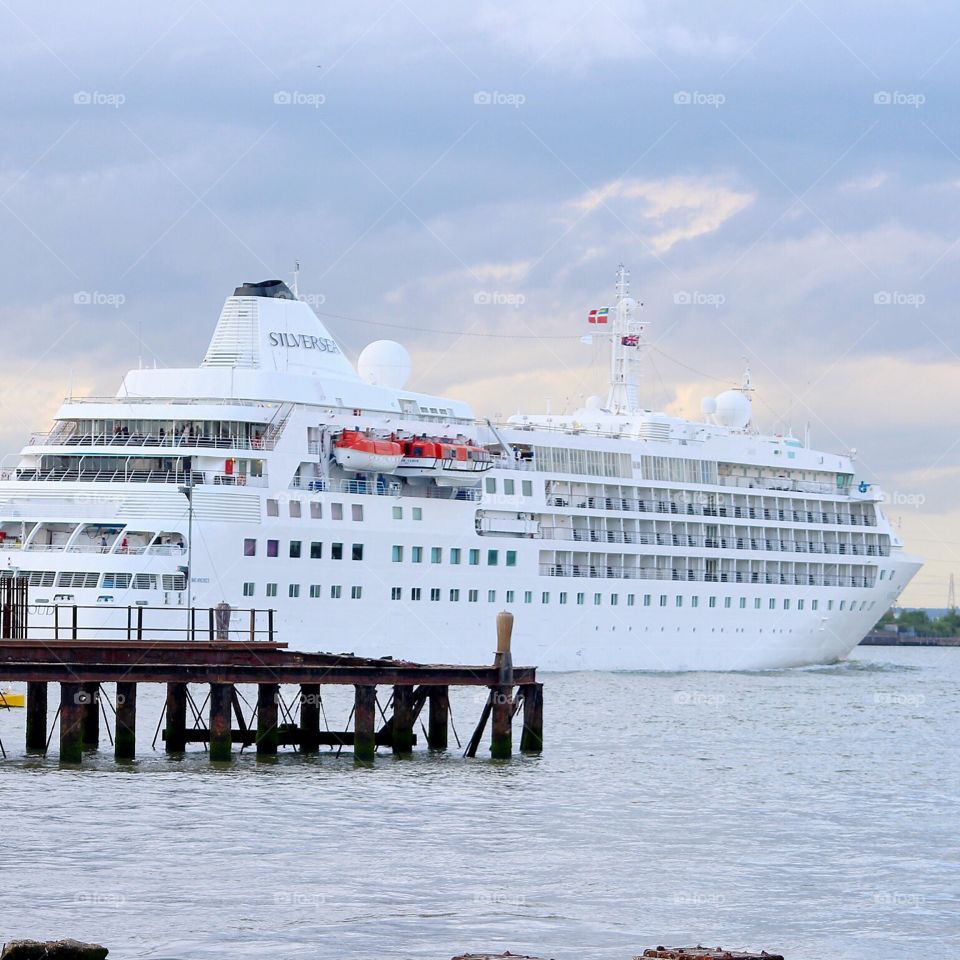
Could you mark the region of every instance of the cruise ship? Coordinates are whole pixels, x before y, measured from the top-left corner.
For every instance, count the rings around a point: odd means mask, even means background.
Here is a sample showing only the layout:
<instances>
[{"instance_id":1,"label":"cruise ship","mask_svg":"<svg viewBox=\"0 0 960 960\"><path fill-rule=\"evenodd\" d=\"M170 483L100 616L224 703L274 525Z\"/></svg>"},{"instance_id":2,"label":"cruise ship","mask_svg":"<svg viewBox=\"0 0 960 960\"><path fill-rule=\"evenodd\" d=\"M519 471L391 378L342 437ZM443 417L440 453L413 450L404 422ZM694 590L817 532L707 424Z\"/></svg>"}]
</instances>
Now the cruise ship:
<instances>
[{"instance_id":1,"label":"cruise ship","mask_svg":"<svg viewBox=\"0 0 960 960\"><path fill-rule=\"evenodd\" d=\"M762 434L754 424L751 380L703 401L700 417L691 421L644 408L638 394L638 359L645 345L646 314L629 294L628 273L620 268L611 306L590 312L591 333L611 344L610 390L569 414L514 415L502 423L478 418L465 402L409 391L410 356L400 344L382 339L367 346L354 368L321 318L281 280L245 283L227 297L201 365L182 369L134 369L111 398L67 397L48 432L31 435L14 470L0 480L0 558L5 574L28 576L31 624L47 627L75 607L80 631L122 626L139 606L189 623L190 612L228 603L230 635L246 637L249 609L270 610L277 637L296 649L455 663L490 662L497 611L515 613L514 658L551 670L737 670L778 668L836 661L849 653L917 572L921 560L906 553L881 507L882 491L858 471L852 455L819 452L793 436Z\"/></svg>"}]
</instances>

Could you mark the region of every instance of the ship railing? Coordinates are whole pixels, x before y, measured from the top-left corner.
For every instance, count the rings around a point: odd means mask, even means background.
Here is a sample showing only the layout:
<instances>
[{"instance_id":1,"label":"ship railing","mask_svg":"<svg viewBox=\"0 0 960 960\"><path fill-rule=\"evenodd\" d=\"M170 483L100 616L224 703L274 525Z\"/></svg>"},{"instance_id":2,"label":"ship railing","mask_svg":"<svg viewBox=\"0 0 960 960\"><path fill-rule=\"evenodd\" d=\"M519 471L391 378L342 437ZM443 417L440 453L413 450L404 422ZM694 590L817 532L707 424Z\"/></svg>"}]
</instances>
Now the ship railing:
<instances>
[{"instance_id":1,"label":"ship railing","mask_svg":"<svg viewBox=\"0 0 960 960\"><path fill-rule=\"evenodd\" d=\"M275 611L271 609L237 608L190 608L175 605L157 606L146 604L122 605L105 602L92 605L32 602L28 606L30 617L27 624L27 639L47 640L192 641L213 642L220 640L259 642L276 642ZM104 623L106 613L110 614L108 622Z\"/></svg>"},{"instance_id":2,"label":"ship railing","mask_svg":"<svg viewBox=\"0 0 960 960\"><path fill-rule=\"evenodd\" d=\"M42 544L30 543L26 545L12 545L5 541L0 548L6 550L20 550L24 552L37 553L95 554L117 556L182 556L187 550L176 545L159 544L155 545L129 545L124 549L120 543L103 546L99 544Z\"/></svg>"},{"instance_id":3,"label":"ship railing","mask_svg":"<svg viewBox=\"0 0 960 960\"><path fill-rule=\"evenodd\" d=\"M849 490L845 487L839 487L834 484L818 481L809 481L795 480L785 477L739 477L727 475L720 475L717 479L718 485L754 489L789 492L802 492L830 494L835 493L845 496L849 495Z\"/></svg>"},{"instance_id":4,"label":"ship railing","mask_svg":"<svg viewBox=\"0 0 960 960\"><path fill-rule=\"evenodd\" d=\"M596 564L540 564L540 576L580 579L652 580L678 582L699 582L749 585L867 587L872 585L869 577L852 575L835 576L811 574L774 574L749 571L732 571L711 574L696 570L665 569Z\"/></svg>"},{"instance_id":5,"label":"ship railing","mask_svg":"<svg viewBox=\"0 0 960 960\"><path fill-rule=\"evenodd\" d=\"M17 479L22 481L65 482L129 482L186 484L192 475L179 471L145 470L111 470L83 471L74 469L41 471L34 469L17 470ZM201 485L206 481L202 471L193 471L191 483L196 486Z\"/></svg>"},{"instance_id":6,"label":"ship railing","mask_svg":"<svg viewBox=\"0 0 960 960\"><path fill-rule=\"evenodd\" d=\"M648 533L624 531L609 531L561 528L543 528L543 538L594 543L617 543L674 547L702 547L710 549L809 553L864 556L889 556L889 546L883 545L842 543L834 544L763 537L740 537L691 535L676 533Z\"/></svg>"},{"instance_id":7,"label":"ship railing","mask_svg":"<svg viewBox=\"0 0 960 960\"><path fill-rule=\"evenodd\" d=\"M46 433L33 433L28 440L26 446L88 447L171 449L203 449L257 451L275 449L276 439L259 438L207 436L131 434L127 435L90 434L57 436L57 430Z\"/></svg>"},{"instance_id":8,"label":"ship railing","mask_svg":"<svg viewBox=\"0 0 960 960\"><path fill-rule=\"evenodd\" d=\"M358 479L301 478L295 476L290 485L290 489L300 489L312 492L332 492L363 495L375 495L399 497L403 485L398 481L370 481Z\"/></svg>"},{"instance_id":9,"label":"ship railing","mask_svg":"<svg viewBox=\"0 0 960 960\"><path fill-rule=\"evenodd\" d=\"M547 497L547 506L583 510L599 510L667 514L675 516L693 516L761 520L778 522L815 523L856 526L877 526L877 522L867 517L848 514L805 511L789 511L771 508L756 508L713 506L706 503L709 494L698 494L697 499L705 502L629 498L575 495L551 495Z\"/></svg>"}]
</instances>

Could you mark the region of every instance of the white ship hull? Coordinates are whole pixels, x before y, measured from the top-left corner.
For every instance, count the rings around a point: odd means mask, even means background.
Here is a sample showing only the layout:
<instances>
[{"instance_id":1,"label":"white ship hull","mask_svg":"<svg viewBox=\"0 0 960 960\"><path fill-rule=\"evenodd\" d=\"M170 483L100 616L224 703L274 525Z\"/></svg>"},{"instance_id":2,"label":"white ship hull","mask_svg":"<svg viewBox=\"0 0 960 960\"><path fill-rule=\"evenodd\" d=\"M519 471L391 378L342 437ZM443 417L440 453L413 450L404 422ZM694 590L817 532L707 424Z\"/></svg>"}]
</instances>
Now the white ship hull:
<instances>
[{"instance_id":1,"label":"white ship hull","mask_svg":"<svg viewBox=\"0 0 960 960\"><path fill-rule=\"evenodd\" d=\"M32 630L71 632L74 605L80 636L111 629L121 638L144 606L145 635L163 627L183 629L192 603L200 637L208 628L208 609L226 601L235 611L272 608L276 637L295 649L393 657L426 662L489 663L495 646L494 615L505 608L515 613L514 660L550 670L755 670L833 662L847 655L904 589L921 562L906 554L882 511L880 492L860 477L850 457L816 451L789 437L764 436L749 429L749 386L720 395L708 422L687 421L626 406L592 404L568 417L517 417L495 427L455 401L362 382L310 309L272 284L258 284L228 297L204 364L197 369L131 371L117 398L67 400L52 432L30 439L14 476L0 481L0 568L29 577ZM399 437L466 436L488 459L465 470L437 469L437 463L353 461L333 447L346 429ZM236 612L230 635L249 637L249 613ZM638 335L625 320L613 332L632 344Z\"/></svg>"}]
</instances>

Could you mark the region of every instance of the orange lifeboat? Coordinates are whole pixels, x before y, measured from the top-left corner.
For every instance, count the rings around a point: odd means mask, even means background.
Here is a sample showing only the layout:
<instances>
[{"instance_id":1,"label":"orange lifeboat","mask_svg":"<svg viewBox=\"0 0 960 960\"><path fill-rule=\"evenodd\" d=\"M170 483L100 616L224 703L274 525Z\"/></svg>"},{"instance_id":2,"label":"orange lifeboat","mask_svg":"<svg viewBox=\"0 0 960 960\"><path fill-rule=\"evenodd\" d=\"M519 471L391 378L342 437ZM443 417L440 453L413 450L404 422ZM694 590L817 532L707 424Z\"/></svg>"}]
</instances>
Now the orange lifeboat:
<instances>
[{"instance_id":1,"label":"orange lifeboat","mask_svg":"<svg viewBox=\"0 0 960 960\"><path fill-rule=\"evenodd\" d=\"M463 485L474 485L479 482L479 476L493 466L492 458L488 450L469 443L451 441L446 438L420 437L403 441L403 457L396 471L400 476L431 478L440 486Z\"/></svg>"},{"instance_id":2,"label":"orange lifeboat","mask_svg":"<svg viewBox=\"0 0 960 960\"><path fill-rule=\"evenodd\" d=\"M380 439L358 430L346 431L336 440L333 451L334 460L345 469L361 472L393 472L399 464L405 452L401 443L393 439Z\"/></svg>"}]
</instances>

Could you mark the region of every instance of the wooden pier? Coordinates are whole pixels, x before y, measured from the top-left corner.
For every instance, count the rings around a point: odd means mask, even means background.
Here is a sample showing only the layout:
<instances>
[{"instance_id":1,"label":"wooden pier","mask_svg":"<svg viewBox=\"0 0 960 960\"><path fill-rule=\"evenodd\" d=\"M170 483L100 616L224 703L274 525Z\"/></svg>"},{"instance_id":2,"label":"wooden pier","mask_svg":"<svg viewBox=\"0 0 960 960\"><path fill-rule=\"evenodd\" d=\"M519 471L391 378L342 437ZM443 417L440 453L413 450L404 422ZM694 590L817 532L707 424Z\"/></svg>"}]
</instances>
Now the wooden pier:
<instances>
[{"instance_id":1,"label":"wooden pier","mask_svg":"<svg viewBox=\"0 0 960 960\"><path fill-rule=\"evenodd\" d=\"M84 751L99 748L102 721L113 721L113 748L117 760L133 759L136 746L138 686L147 683L166 685L162 737L167 754L183 753L191 743L205 743L211 761L230 761L236 747L254 747L258 756L275 755L282 746L309 755L324 746L352 749L355 759L370 762L382 746L397 755L410 754L418 741L415 729L426 706L425 739L430 750L448 750L451 687L487 688L488 694L464 755L475 757L489 721L491 728L490 755L499 760L513 754L513 720L522 711L521 753L541 753L543 740L542 685L537 682L535 667L513 667L510 648L513 615L501 612L497 619L497 654L493 665L426 665L397 660L290 651L284 643L268 640L32 639L28 625L11 613L20 636L0 639L0 681L26 682L25 739L27 752L45 753L53 733L48 727L48 684L59 683L59 706L53 722L59 724L60 762L81 763ZM347 729L321 729L323 687L353 685L354 703ZM255 685L257 698L246 717L238 686ZM198 707L189 685L205 685L209 693ZM288 704L281 692L292 685L298 691ZM381 706L380 688L386 688L386 706Z\"/></svg>"}]
</instances>

